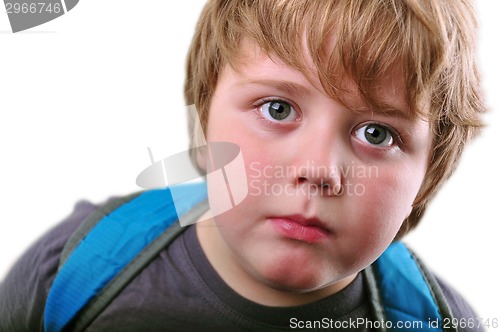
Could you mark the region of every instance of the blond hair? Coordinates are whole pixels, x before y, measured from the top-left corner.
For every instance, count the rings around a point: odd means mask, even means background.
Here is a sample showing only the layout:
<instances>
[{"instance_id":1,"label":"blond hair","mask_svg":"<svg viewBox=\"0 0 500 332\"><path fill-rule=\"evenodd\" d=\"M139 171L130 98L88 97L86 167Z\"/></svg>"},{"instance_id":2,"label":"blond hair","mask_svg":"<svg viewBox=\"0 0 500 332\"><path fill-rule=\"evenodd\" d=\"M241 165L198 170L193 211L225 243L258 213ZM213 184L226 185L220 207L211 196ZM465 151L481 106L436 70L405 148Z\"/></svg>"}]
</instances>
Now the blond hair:
<instances>
[{"instance_id":1,"label":"blond hair","mask_svg":"<svg viewBox=\"0 0 500 332\"><path fill-rule=\"evenodd\" d=\"M302 53L305 33L308 55L312 60L323 88L330 97L341 101L346 90L345 81L354 82L365 101L372 105L381 105L378 90L380 80L395 67L402 70L406 92L406 100L413 116L429 120L433 136L433 146L425 179L414 202L412 211L399 232L398 239L418 224L429 201L443 182L453 173L466 143L477 134L482 126L480 116L485 110L480 91L480 82L475 60L476 20L472 4L464 0L216 0L209 0L201 14L188 56L185 98L188 105L195 103L203 130L206 128L210 103L222 69L226 63L236 68L241 57L241 41L248 38L269 55L276 56L288 65L305 73L310 71L306 64L306 55Z\"/></svg>"}]
</instances>

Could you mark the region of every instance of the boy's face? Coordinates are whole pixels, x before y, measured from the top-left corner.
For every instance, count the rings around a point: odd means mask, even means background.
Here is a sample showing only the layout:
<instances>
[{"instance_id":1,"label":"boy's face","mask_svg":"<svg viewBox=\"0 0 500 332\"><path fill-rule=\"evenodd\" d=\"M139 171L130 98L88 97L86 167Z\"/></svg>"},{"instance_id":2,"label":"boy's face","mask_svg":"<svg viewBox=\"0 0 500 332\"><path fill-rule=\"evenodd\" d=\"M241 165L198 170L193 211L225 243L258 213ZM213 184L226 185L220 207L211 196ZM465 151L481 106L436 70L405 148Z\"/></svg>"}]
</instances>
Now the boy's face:
<instances>
[{"instance_id":1,"label":"boy's face","mask_svg":"<svg viewBox=\"0 0 500 332\"><path fill-rule=\"evenodd\" d=\"M303 74L285 65L278 59L271 59L252 44L246 43L243 48L244 60L237 71L227 64L222 72L210 107L206 141L223 141L236 143L240 146L245 163L249 194L242 203L229 211L214 218L220 238L224 245L213 243L213 253L225 258L225 265L238 270L256 282L279 290L304 292L325 287L343 279L348 280L374 261L392 241L408 214L425 175L431 143L429 123L409 118L404 91L399 77L390 77L379 86L384 102L392 107L385 114L364 104L355 94L345 96L349 105L362 111L354 112L327 96L323 90L310 83Z\"/></svg>"}]
</instances>

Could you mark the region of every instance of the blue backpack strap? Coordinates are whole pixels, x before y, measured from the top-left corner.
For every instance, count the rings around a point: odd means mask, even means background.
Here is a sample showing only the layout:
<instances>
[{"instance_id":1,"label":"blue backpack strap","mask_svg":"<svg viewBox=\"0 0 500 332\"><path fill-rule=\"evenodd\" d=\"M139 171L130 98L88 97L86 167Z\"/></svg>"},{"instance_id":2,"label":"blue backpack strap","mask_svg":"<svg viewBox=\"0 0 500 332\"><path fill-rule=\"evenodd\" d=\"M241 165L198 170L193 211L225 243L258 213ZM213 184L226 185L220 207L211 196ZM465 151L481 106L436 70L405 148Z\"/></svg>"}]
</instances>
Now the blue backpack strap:
<instances>
[{"instance_id":1,"label":"blue backpack strap","mask_svg":"<svg viewBox=\"0 0 500 332\"><path fill-rule=\"evenodd\" d=\"M194 210L199 217L206 209L207 192L205 183L175 186L175 206L170 189L147 191L125 202L109 213L97 212L98 217L90 216L90 223L93 227L88 233L78 244L70 243L74 249L67 258L62 258L64 263L60 268L50 290L46 303L44 317L44 328L46 332L61 332L71 323L71 331L81 331L121 290L159 251L183 230L176 222L179 216L193 211L193 207L205 206ZM81 316L83 311L84 323L76 323L81 327L75 328L74 321L76 316ZM102 296L103 290L106 296Z\"/></svg>"},{"instance_id":2,"label":"blue backpack strap","mask_svg":"<svg viewBox=\"0 0 500 332\"><path fill-rule=\"evenodd\" d=\"M365 270L365 279L368 285L375 319L379 322L383 321L390 322L383 331L398 330L397 324L417 324L412 327L421 331L444 331L442 322L444 317L453 318L452 314L441 289L435 278L415 255L402 242L395 242L385 251L373 265ZM439 322L437 328L435 322ZM405 328L404 325L399 329Z\"/></svg>"}]
</instances>

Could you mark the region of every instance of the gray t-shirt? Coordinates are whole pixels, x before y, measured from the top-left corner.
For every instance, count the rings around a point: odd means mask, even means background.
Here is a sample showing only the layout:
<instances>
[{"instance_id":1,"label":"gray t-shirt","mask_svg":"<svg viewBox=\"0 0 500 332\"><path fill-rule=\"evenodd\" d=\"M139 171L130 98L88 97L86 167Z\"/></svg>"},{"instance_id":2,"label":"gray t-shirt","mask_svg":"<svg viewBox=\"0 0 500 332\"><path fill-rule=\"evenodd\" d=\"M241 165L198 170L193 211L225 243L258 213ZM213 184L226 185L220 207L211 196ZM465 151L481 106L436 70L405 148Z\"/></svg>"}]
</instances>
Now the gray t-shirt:
<instances>
[{"instance_id":1,"label":"gray t-shirt","mask_svg":"<svg viewBox=\"0 0 500 332\"><path fill-rule=\"evenodd\" d=\"M131 331L232 331L282 331L321 324L319 329L307 329L308 331L323 330L327 326L349 326L345 330L369 331L369 321L373 322L368 296L361 273L348 287L338 293L311 304L293 307L270 307L257 304L242 297L232 290L219 276L209 263L198 241L194 227L190 227L165 249L142 271L132 281L94 321L86 331L124 332ZM48 292L56 274L60 254L67 240L85 218L99 207L88 202L79 202L69 217L34 244L17 262L0 286L0 332L43 331L43 311ZM460 295L440 281L455 318L472 318L477 317ZM482 329L475 328L462 331L477 331ZM362 318L365 323L358 325Z\"/></svg>"}]
</instances>

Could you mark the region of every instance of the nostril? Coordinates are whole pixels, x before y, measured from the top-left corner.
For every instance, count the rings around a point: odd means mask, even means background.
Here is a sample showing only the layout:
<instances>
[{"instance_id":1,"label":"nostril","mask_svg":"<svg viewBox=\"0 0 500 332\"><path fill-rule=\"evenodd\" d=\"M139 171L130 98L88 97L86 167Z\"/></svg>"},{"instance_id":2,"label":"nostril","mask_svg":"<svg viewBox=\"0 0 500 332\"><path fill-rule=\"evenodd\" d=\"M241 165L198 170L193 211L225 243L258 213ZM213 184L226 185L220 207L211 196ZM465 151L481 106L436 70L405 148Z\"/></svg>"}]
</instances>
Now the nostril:
<instances>
[{"instance_id":1,"label":"nostril","mask_svg":"<svg viewBox=\"0 0 500 332\"><path fill-rule=\"evenodd\" d=\"M297 183L299 184L302 184L308 181L306 177L300 177L297 179Z\"/></svg>"}]
</instances>

